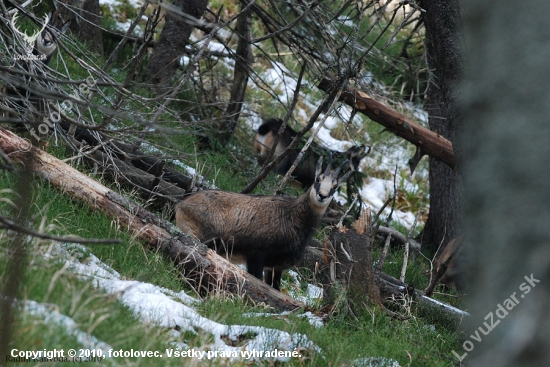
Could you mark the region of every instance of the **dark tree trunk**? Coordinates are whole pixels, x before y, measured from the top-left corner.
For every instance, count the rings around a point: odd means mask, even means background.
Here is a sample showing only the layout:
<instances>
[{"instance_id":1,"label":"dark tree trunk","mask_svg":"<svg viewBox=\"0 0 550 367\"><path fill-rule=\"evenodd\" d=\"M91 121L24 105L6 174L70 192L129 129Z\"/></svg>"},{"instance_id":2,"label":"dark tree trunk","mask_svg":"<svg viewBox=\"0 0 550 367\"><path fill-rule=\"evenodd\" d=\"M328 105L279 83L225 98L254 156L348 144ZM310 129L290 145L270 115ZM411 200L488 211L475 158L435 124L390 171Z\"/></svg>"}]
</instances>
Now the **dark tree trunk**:
<instances>
[{"instance_id":1,"label":"dark tree trunk","mask_svg":"<svg viewBox=\"0 0 550 367\"><path fill-rule=\"evenodd\" d=\"M167 11L165 20L165 24L152 56L151 57L146 68L145 77L148 83L156 84L158 93L165 92L170 86L170 82L178 67L180 58L183 54L189 38L194 28L193 22L180 15L171 13ZM184 13L188 14L199 20L207 7L207 0L176 0L171 3L181 9Z\"/></svg>"},{"instance_id":2,"label":"dark tree trunk","mask_svg":"<svg viewBox=\"0 0 550 367\"><path fill-rule=\"evenodd\" d=\"M229 104L226 111L226 117L223 121L223 125L219 127L219 140L222 145L226 145L231 138L236 128L244 99L251 66L253 60L253 56L250 41L252 37L251 31L252 25L252 11L249 9L240 14L238 18L237 32L239 39L237 47L235 68ZM246 4L242 2L242 8Z\"/></svg>"},{"instance_id":3,"label":"dark tree trunk","mask_svg":"<svg viewBox=\"0 0 550 367\"><path fill-rule=\"evenodd\" d=\"M78 34L80 40L85 41L94 53L103 54L103 42L101 30L100 28L101 24L100 9L99 0L84 0L80 13L81 18L77 18L71 21L71 29Z\"/></svg>"},{"instance_id":4,"label":"dark tree trunk","mask_svg":"<svg viewBox=\"0 0 550 367\"><path fill-rule=\"evenodd\" d=\"M454 0L422 0L419 5L427 11L422 13L426 32L426 42L428 66L430 71L430 81L425 108L429 114L429 126L431 130L436 132L452 142L457 158L456 133L459 127L460 112L456 101L457 85L461 76L462 64L462 49L461 22L458 1ZM423 245L423 250L434 253L440 245L443 245L460 235L460 200L461 180L459 175L441 161L430 156L429 161L430 205L429 217L421 237Z\"/></svg>"},{"instance_id":5,"label":"dark tree trunk","mask_svg":"<svg viewBox=\"0 0 550 367\"><path fill-rule=\"evenodd\" d=\"M528 367L550 366L550 134L549 111L550 90L548 84L550 72L550 9L545 1L523 1L519 7L516 1L464 0L464 9L466 70L464 88L464 131L461 137L463 149L464 201L464 224L466 231L466 249L471 259L471 318L464 336L463 349L456 350L457 358L472 357L470 366ZM476 335L481 335L481 341L475 341Z\"/></svg>"}]
</instances>

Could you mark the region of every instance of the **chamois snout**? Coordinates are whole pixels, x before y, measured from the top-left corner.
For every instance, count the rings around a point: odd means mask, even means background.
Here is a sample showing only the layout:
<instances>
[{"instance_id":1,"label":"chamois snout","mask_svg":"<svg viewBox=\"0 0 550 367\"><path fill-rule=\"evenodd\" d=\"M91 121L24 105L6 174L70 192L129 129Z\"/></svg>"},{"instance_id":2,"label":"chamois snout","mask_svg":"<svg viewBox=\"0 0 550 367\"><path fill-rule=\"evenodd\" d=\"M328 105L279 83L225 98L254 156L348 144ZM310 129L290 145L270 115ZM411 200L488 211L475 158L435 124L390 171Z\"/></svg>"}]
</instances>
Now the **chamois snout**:
<instances>
[{"instance_id":1,"label":"chamois snout","mask_svg":"<svg viewBox=\"0 0 550 367\"><path fill-rule=\"evenodd\" d=\"M49 31L43 31L37 40L35 45L36 51L40 53L41 54L48 56L52 54L55 50L57 46L52 35Z\"/></svg>"}]
</instances>

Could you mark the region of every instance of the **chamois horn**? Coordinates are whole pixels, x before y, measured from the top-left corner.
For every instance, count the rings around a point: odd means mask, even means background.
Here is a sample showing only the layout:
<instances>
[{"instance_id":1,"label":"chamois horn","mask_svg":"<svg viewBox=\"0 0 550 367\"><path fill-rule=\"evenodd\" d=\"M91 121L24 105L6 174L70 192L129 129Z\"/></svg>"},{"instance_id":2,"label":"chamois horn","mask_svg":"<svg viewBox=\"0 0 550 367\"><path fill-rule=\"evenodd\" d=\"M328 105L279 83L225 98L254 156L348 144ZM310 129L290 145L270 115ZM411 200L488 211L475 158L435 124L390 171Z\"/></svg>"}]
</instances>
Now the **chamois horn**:
<instances>
[{"instance_id":1,"label":"chamois horn","mask_svg":"<svg viewBox=\"0 0 550 367\"><path fill-rule=\"evenodd\" d=\"M331 163L332 161L332 152L329 152L329 157L326 169L324 175L327 176L330 174Z\"/></svg>"},{"instance_id":2,"label":"chamois horn","mask_svg":"<svg viewBox=\"0 0 550 367\"><path fill-rule=\"evenodd\" d=\"M341 170L345 165L349 163L349 160L346 159L334 172L333 175L333 177L338 177L339 174Z\"/></svg>"}]
</instances>

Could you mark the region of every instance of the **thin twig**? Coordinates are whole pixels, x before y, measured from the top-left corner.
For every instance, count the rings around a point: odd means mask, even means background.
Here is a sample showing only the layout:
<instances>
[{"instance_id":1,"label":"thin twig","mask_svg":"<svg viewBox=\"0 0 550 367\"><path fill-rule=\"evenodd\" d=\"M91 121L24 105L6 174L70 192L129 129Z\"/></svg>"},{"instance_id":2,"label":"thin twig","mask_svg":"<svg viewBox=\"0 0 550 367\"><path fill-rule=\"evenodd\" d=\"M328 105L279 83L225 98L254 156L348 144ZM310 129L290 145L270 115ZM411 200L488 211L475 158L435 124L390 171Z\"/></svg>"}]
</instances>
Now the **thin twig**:
<instances>
[{"instance_id":1,"label":"thin twig","mask_svg":"<svg viewBox=\"0 0 550 367\"><path fill-rule=\"evenodd\" d=\"M383 267L389 248L391 240L391 233L387 236L384 247L376 268L377 271L381 271Z\"/></svg>"},{"instance_id":2,"label":"thin twig","mask_svg":"<svg viewBox=\"0 0 550 367\"><path fill-rule=\"evenodd\" d=\"M358 198L359 195L355 194L353 194L353 200L344 214L340 219L336 227L339 228L343 227L343 222L345 218L351 210L356 202Z\"/></svg>"},{"instance_id":3,"label":"thin twig","mask_svg":"<svg viewBox=\"0 0 550 367\"><path fill-rule=\"evenodd\" d=\"M409 242L407 241L405 245L405 247L403 263L400 276L400 281L404 282L405 278L406 271L408 263L409 249Z\"/></svg>"}]
</instances>

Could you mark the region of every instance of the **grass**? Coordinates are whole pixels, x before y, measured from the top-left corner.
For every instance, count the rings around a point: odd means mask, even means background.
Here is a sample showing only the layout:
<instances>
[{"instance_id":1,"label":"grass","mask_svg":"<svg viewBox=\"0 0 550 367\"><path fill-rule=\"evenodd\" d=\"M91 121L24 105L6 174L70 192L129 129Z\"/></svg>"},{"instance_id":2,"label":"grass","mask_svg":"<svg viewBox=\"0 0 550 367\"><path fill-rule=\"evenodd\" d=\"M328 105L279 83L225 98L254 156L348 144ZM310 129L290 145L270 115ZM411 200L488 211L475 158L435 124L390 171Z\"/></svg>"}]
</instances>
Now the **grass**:
<instances>
[{"instance_id":1,"label":"grass","mask_svg":"<svg viewBox=\"0 0 550 367\"><path fill-rule=\"evenodd\" d=\"M178 273L174 266L164 260L160 254L143 251L143 245L134 239L134 235L118 227L114 221L100 213L72 200L55 188L44 182L35 182L35 195L33 199L32 212L35 229L46 229L48 233L55 235L63 235L72 234L84 238L118 238L122 240L122 244L109 245L95 244L91 249L101 260L131 278L139 280L146 279L158 285L175 290L181 288L181 282L178 278ZM12 175L2 172L0 176L5 187L15 190L16 180ZM4 194L3 198L13 200L13 195Z\"/></svg>"},{"instance_id":2,"label":"grass","mask_svg":"<svg viewBox=\"0 0 550 367\"><path fill-rule=\"evenodd\" d=\"M303 358L294 358L288 364L292 366L335 366L350 365L356 358L383 357L396 359L401 366L452 366L458 364L450 352L459 349L456 326L442 315L403 300L397 300L393 308L410 316L404 321L393 319L379 309L368 304L350 309L343 308L329 317L325 326L317 329L297 313L273 316L244 316L268 311L265 306L247 304L240 298L208 296L196 307L202 315L220 323L261 326L305 335L323 350L321 354L311 351L301 351ZM164 352L175 342L184 342L192 348L205 348L212 340L212 335L201 330L187 331L177 338L168 330L152 325L145 325L113 295L108 295L65 269L63 261L44 257L52 242L36 239L28 242L28 263L20 293L20 300L33 300L47 305L48 309L71 318L80 330L108 344L116 350L147 350ZM145 249L135 235L118 226L115 221L69 198L56 188L37 180L34 184L34 195L32 199L32 228L56 235L72 234L87 238L120 238L124 243L115 245L90 245L87 250L72 253L85 263L91 253L116 270L123 278L144 281L178 292L183 289L193 294L175 266L159 254ZM181 130L181 134L147 136L150 145L167 147L172 152L222 190L240 191L259 170L251 155L249 131L238 129L233 150L201 149L199 140L189 132L189 126L183 128L166 114L160 120L163 127ZM21 309L15 320L13 347L22 350L80 349L84 347L66 326L61 326L39 314ZM181 365L252 365L249 361L229 363L226 358L205 362L194 359L160 358L120 358L103 360L106 365L152 366ZM14 201L17 184L15 176L0 171L0 189L14 190L0 193L0 214L7 214L9 210L7 199ZM421 289L427 285L427 278L422 274L430 265L424 258L409 262L406 281ZM397 182L403 194L400 208L415 212L419 206L423 188L408 190L403 182ZM402 249L391 249L383 271L394 276L399 276L403 260ZM6 249L13 238L5 231L0 231L0 287L6 282ZM371 123L365 125L365 131L382 145L390 146L396 139L387 134L379 135L382 128ZM259 108L266 116L281 116L280 104L262 102ZM277 181L272 173L257 189L257 193L273 193ZM87 76L74 61L68 60L67 67L74 78L83 78ZM149 113L141 104L131 100L123 107L130 111ZM60 158L68 158L64 150L52 142L48 148L49 152ZM251 96L254 101L272 101L265 92L255 91ZM390 180L393 174L372 169L369 174L379 174ZM120 81L125 80L124 72L118 70L110 74ZM195 112L189 104L180 106L183 114ZM102 91L113 98L114 90L106 87ZM89 112L98 122L103 117L95 111ZM375 247L374 259L379 258L380 248ZM193 101L182 91L181 100ZM261 365L278 365L283 364L266 361ZM442 299L449 302L449 297L442 295ZM245 344L246 336L238 345ZM321 313L315 306L312 311Z\"/></svg>"},{"instance_id":3,"label":"grass","mask_svg":"<svg viewBox=\"0 0 550 367\"><path fill-rule=\"evenodd\" d=\"M375 307L366 305L358 311L335 314L324 327L317 329L302 317L295 315L260 317L243 317L248 313L267 311L263 307L247 305L239 298L208 297L198 306L201 314L220 323L263 326L305 335L323 350L322 356L314 352L304 353L304 358L292 360L289 365L310 365L329 366L349 363L355 359L370 356L394 358L402 365L452 366L454 362L450 350L459 348L454 325L449 324L442 316L411 306L411 319L404 321L393 320ZM167 331L157 327L144 325L120 302L63 269L62 263L44 259L43 254L48 245L48 241L35 240L24 282L21 298L49 304L62 314L71 317L83 331L88 332L118 350L155 350L164 352L175 339ZM57 189L44 182L36 181L32 210L34 227L46 229L49 233L61 235L72 234L90 238L122 238L123 245L91 245L88 250L128 279L142 280L176 291L186 287L174 266L158 254L145 250L132 234L116 226L112 220L71 200ZM16 337L13 343L22 350L26 349L83 348L65 329L26 312L20 312L16 322ZM428 283L422 273L428 264L423 260L410 263L406 280L421 289ZM113 365L128 364L135 366L144 365L173 365L178 359L121 359L105 360ZM394 249L389 253L384 271L395 276L401 271L402 255L401 249ZM208 333L186 333L182 338L190 347L202 348L212 340ZM10 174L3 172L0 178L4 188L15 190L17 180ZM0 273L5 274L5 253L0 258ZM13 200L15 195L5 192L1 197ZM0 243L5 244L9 239L4 231ZM223 159L218 157L215 164L223 164ZM373 258L379 258L378 247ZM79 255L84 262L87 254ZM227 186L239 184L224 182ZM220 358L215 364L224 364ZM8 209L4 203L3 212ZM227 177L237 177L235 173Z\"/></svg>"},{"instance_id":4,"label":"grass","mask_svg":"<svg viewBox=\"0 0 550 367\"><path fill-rule=\"evenodd\" d=\"M452 366L453 362L450 353L453 348L459 347L454 331L436 324L425 323L422 319L415 317L405 321L396 320L388 316L375 307L366 307L352 318L334 318L321 328L315 328L304 318L297 315L287 315L269 316L258 318L242 318L244 313L251 312L250 307L243 304L241 300L225 300L217 298L207 300L201 310L204 315L220 322L235 324L258 325L283 330L291 333L298 332L306 335L317 345L321 348L326 359L318 355L312 355L311 365L327 366L353 362L354 359L376 356L396 359L402 366L408 365L412 361L411 366ZM260 308L252 312L264 311ZM437 320L434 316L433 321Z\"/></svg>"}]
</instances>

